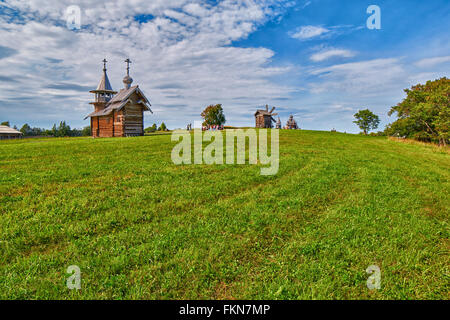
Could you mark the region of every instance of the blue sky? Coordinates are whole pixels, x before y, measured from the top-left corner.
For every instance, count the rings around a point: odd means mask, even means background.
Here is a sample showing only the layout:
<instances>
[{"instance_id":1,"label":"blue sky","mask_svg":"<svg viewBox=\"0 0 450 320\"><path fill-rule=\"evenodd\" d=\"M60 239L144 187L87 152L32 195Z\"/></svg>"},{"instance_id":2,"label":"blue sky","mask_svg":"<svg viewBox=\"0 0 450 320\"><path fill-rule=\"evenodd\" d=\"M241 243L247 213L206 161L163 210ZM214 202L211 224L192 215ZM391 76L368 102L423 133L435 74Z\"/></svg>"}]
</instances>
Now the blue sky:
<instances>
[{"instance_id":1,"label":"blue sky","mask_svg":"<svg viewBox=\"0 0 450 320\"><path fill-rule=\"evenodd\" d=\"M353 123L353 114L362 108L369 108L382 118L381 129L393 119L387 116L388 109L404 97L403 89L420 82L450 75L450 2L445 0L420 1L302 0L297 1L245 0L204 1L170 0L96 1L7 0L0 3L0 121L8 120L19 127L26 122L32 126L47 127L64 119L74 128L90 124L82 119L91 111L89 90L95 87L100 78L103 58L108 58L108 74L114 89L123 87L121 80L125 74L124 58L132 59L131 76L152 102L154 114L146 114L146 126L163 121L171 128L185 127L187 123L197 121L203 108L209 104L223 103L228 125L245 126L254 125L253 112L264 104L276 106L283 124L292 113L302 128L317 130L336 130L356 133L360 131ZM66 27L66 11L69 5L78 5L81 11L81 30L71 30ZM368 5L378 5L381 10L381 30L369 30L366 25Z\"/></svg>"}]
</instances>

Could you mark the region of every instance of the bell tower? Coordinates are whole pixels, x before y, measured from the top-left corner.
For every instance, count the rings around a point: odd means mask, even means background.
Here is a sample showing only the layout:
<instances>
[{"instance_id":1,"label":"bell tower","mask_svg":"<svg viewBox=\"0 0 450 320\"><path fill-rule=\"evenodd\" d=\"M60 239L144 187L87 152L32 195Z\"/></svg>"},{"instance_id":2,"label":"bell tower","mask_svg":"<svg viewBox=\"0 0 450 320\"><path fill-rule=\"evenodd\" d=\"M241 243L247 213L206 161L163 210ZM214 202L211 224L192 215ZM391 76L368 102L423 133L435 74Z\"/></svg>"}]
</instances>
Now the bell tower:
<instances>
[{"instance_id":1,"label":"bell tower","mask_svg":"<svg viewBox=\"0 0 450 320\"><path fill-rule=\"evenodd\" d=\"M101 79L97 87L98 88L89 92L96 94L95 95L95 101L89 104L93 104L95 108L95 112L97 112L103 110L108 102L110 101L114 94L118 93L117 92L113 90L110 83L107 74L106 70L107 72L106 66L107 60L105 59L102 61L104 65L103 70L103 74Z\"/></svg>"}]
</instances>

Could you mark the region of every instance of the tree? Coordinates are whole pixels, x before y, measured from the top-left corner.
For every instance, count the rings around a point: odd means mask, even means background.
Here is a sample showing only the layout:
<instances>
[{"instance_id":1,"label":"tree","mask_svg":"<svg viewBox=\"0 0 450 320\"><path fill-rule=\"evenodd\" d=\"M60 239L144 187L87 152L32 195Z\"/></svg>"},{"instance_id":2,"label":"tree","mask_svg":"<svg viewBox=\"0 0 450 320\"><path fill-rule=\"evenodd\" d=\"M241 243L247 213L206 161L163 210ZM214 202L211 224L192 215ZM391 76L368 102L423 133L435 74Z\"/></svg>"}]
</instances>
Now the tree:
<instances>
[{"instance_id":1,"label":"tree","mask_svg":"<svg viewBox=\"0 0 450 320\"><path fill-rule=\"evenodd\" d=\"M226 121L223 111L222 105L220 104L216 104L218 105L211 105L206 108L201 114L201 115L204 120L203 124L204 126L209 125L209 126L214 125L223 125Z\"/></svg>"},{"instance_id":2,"label":"tree","mask_svg":"<svg viewBox=\"0 0 450 320\"><path fill-rule=\"evenodd\" d=\"M69 135L69 136L74 137L78 137L82 136L82 130L84 129L80 129L74 128L75 129L71 129Z\"/></svg>"},{"instance_id":3,"label":"tree","mask_svg":"<svg viewBox=\"0 0 450 320\"><path fill-rule=\"evenodd\" d=\"M65 137L70 136L72 135L72 131L69 125L67 125L65 121L61 121L58 127L54 124L51 130L51 134L55 137Z\"/></svg>"},{"instance_id":4,"label":"tree","mask_svg":"<svg viewBox=\"0 0 450 320\"><path fill-rule=\"evenodd\" d=\"M353 116L358 120L352 122L358 125L361 130L363 130L365 135L367 135L370 130L372 130L377 129L380 122L380 120L378 116L373 113L368 109L364 109L366 110L361 110Z\"/></svg>"},{"instance_id":5,"label":"tree","mask_svg":"<svg viewBox=\"0 0 450 320\"><path fill-rule=\"evenodd\" d=\"M43 131L43 129L37 127L33 127L31 130L31 135L34 136L38 136L42 135Z\"/></svg>"},{"instance_id":6,"label":"tree","mask_svg":"<svg viewBox=\"0 0 450 320\"><path fill-rule=\"evenodd\" d=\"M446 145L450 138L450 80L445 77L432 81L428 81L425 85L419 84L404 90L407 96L402 102L391 108L388 114L390 116L396 112L398 120L388 126L386 129L387 134L392 135L399 135L423 141L431 142L435 141L442 145Z\"/></svg>"},{"instance_id":7,"label":"tree","mask_svg":"<svg viewBox=\"0 0 450 320\"><path fill-rule=\"evenodd\" d=\"M31 135L32 130L30 126L28 124L24 124L20 130L20 132L22 132L24 136L28 136Z\"/></svg>"},{"instance_id":8,"label":"tree","mask_svg":"<svg viewBox=\"0 0 450 320\"><path fill-rule=\"evenodd\" d=\"M52 133L50 134L54 137L57 137L58 133L58 131L56 125L57 124L54 124L50 132Z\"/></svg>"},{"instance_id":9,"label":"tree","mask_svg":"<svg viewBox=\"0 0 450 320\"><path fill-rule=\"evenodd\" d=\"M10 122L9 121L5 121L0 124L1 125L10 127Z\"/></svg>"},{"instance_id":10,"label":"tree","mask_svg":"<svg viewBox=\"0 0 450 320\"><path fill-rule=\"evenodd\" d=\"M153 132L157 131L157 126L155 122L151 127L146 128L144 131L147 132Z\"/></svg>"},{"instance_id":11,"label":"tree","mask_svg":"<svg viewBox=\"0 0 450 320\"><path fill-rule=\"evenodd\" d=\"M158 131L166 131L167 128L164 122L163 121L158 129Z\"/></svg>"},{"instance_id":12,"label":"tree","mask_svg":"<svg viewBox=\"0 0 450 320\"><path fill-rule=\"evenodd\" d=\"M81 131L81 135L84 136L91 136L91 127L89 126L84 127Z\"/></svg>"},{"instance_id":13,"label":"tree","mask_svg":"<svg viewBox=\"0 0 450 320\"><path fill-rule=\"evenodd\" d=\"M59 126L57 130L57 136L59 137L63 137L70 136L71 132L71 129L69 125L67 125L65 121L61 121Z\"/></svg>"}]
</instances>

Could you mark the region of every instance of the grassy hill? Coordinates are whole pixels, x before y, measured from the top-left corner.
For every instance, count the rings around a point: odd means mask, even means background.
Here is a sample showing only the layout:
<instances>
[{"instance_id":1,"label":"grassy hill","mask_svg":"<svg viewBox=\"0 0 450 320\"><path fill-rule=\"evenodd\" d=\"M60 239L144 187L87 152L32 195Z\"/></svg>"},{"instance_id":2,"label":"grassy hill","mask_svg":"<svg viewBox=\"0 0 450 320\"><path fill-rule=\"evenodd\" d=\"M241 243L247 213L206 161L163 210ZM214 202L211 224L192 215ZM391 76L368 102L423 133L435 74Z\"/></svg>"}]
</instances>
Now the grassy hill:
<instances>
[{"instance_id":1,"label":"grassy hill","mask_svg":"<svg viewBox=\"0 0 450 320\"><path fill-rule=\"evenodd\" d=\"M195 165L175 166L169 159L173 145L169 135L116 139L75 138L0 142L0 298L31 298L54 299L66 298L161 299L187 298L246 299L370 299L449 298L449 228L450 154L434 147L400 143L381 138L307 131L282 131L280 137L280 170L276 176L261 176L258 165ZM82 290L68 290L66 268L78 264L82 273ZM381 290L370 291L366 286L368 265L378 265L381 269Z\"/></svg>"}]
</instances>

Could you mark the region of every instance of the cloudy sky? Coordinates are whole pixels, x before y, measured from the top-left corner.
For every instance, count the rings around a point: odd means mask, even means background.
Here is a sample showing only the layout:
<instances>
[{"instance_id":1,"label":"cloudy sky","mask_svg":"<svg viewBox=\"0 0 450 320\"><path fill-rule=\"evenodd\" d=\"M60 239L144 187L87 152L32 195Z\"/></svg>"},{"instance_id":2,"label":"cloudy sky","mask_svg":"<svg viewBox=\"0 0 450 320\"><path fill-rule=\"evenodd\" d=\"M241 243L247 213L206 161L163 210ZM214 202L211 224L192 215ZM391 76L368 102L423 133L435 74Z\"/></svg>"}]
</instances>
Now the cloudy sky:
<instances>
[{"instance_id":1,"label":"cloudy sky","mask_svg":"<svg viewBox=\"0 0 450 320\"><path fill-rule=\"evenodd\" d=\"M82 127L90 123L82 118L92 111L90 90L95 88L101 76L102 59L107 58L109 78L115 91L123 87L122 80L126 72L124 58L132 59L131 76L151 101L154 115L146 114L146 126L163 121L171 128L185 127L187 123L196 121L205 105L223 103L228 125L243 126L254 125L253 112L264 104L276 106L284 123L292 113L301 127L307 129L359 132L351 118L358 109L369 108L382 117L381 129L393 119L387 116L387 111L404 97L403 89L417 83L450 75L450 2L446 0L370 0L282 0L120 0L112 1L70 0L0 0L0 121L8 120L19 127L27 122L32 126L47 127L64 119L73 127ZM372 3L381 7L381 30L369 30L365 23L370 15L365 11ZM68 8L76 4L81 10L81 29L72 30L67 26Z\"/></svg>"}]
</instances>

